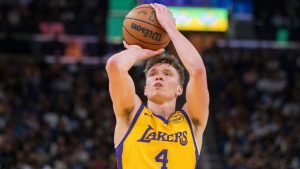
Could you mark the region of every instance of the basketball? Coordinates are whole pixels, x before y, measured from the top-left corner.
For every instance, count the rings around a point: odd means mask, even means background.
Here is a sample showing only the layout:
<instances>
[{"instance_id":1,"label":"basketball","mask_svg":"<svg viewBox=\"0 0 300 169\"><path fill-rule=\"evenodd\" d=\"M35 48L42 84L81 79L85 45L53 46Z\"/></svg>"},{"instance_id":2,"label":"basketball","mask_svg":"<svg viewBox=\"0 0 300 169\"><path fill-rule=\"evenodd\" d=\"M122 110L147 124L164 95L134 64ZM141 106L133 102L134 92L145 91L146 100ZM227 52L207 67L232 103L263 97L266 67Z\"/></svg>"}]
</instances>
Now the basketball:
<instances>
[{"instance_id":1,"label":"basketball","mask_svg":"<svg viewBox=\"0 0 300 169\"><path fill-rule=\"evenodd\" d=\"M125 18L123 24L123 33L124 39L128 45L138 45L144 48L153 50L157 50L161 48L165 48L168 44L170 41L170 39L167 33L161 25L160 25L158 20L157 20L155 12L151 5L147 4L137 6L130 11L129 12Z\"/></svg>"}]
</instances>

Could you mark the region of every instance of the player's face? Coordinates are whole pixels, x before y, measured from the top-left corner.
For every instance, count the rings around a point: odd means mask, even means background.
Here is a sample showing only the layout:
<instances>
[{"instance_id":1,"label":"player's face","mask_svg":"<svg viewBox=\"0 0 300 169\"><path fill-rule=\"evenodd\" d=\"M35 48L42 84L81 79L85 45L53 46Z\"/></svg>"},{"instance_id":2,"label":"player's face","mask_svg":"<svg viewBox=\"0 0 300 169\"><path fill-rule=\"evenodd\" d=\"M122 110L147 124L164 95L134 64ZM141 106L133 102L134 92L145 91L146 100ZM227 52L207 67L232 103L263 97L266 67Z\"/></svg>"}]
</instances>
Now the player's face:
<instances>
[{"instance_id":1,"label":"player's face","mask_svg":"<svg viewBox=\"0 0 300 169\"><path fill-rule=\"evenodd\" d=\"M180 85L179 80L179 75L176 69L172 66L168 64L164 63L158 63L151 67L150 69L147 73L146 78L145 94L148 98L148 99L154 102L161 103L165 101L171 100L182 94L183 87Z\"/></svg>"}]
</instances>

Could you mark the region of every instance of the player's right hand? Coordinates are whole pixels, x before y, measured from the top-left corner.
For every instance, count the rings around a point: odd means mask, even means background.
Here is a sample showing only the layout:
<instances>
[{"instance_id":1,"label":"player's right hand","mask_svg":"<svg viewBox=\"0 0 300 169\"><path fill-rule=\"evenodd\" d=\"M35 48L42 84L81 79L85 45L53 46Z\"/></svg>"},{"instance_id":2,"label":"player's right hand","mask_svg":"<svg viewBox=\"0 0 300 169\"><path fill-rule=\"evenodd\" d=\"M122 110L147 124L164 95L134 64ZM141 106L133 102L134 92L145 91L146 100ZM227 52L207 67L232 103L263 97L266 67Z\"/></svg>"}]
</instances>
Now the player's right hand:
<instances>
[{"instance_id":1,"label":"player's right hand","mask_svg":"<svg viewBox=\"0 0 300 169\"><path fill-rule=\"evenodd\" d=\"M162 27L168 32L168 30L169 28L176 29L176 25L175 18L173 16L172 12L164 5L156 3L153 3L149 5L151 5L155 11L157 18Z\"/></svg>"}]
</instances>

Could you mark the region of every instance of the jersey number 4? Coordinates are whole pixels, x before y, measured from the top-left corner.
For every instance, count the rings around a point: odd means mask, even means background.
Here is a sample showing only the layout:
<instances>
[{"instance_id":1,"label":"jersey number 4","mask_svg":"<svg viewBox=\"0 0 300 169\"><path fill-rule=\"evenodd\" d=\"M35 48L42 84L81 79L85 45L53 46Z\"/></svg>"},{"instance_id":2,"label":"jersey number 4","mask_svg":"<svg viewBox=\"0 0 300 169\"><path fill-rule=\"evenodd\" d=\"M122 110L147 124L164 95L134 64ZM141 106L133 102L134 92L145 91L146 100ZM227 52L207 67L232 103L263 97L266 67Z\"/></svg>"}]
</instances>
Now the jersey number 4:
<instances>
[{"instance_id":1,"label":"jersey number 4","mask_svg":"<svg viewBox=\"0 0 300 169\"><path fill-rule=\"evenodd\" d=\"M166 166L168 162L167 153L168 155L168 150L167 149L163 149L155 158L156 163L157 162L161 162L162 164L162 165L161 169L167 169L167 166Z\"/></svg>"}]
</instances>

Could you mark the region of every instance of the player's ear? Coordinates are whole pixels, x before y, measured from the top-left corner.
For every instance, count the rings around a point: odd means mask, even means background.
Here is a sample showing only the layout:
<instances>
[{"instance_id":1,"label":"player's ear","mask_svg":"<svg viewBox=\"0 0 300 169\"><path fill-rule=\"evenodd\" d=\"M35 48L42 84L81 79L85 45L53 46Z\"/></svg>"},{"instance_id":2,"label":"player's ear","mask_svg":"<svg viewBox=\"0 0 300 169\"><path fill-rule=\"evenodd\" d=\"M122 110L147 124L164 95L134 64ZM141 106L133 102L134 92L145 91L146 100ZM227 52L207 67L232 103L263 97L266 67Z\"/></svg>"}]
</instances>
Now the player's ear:
<instances>
[{"instance_id":1,"label":"player's ear","mask_svg":"<svg viewBox=\"0 0 300 169\"><path fill-rule=\"evenodd\" d=\"M145 84L144 89L144 95L147 96L147 86Z\"/></svg>"},{"instance_id":2,"label":"player's ear","mask_svg":"<svg viewBox=\"0 0 300 169\"><path fill-rule=\"evenodd\" d=\"M176 93L176 96L178 96L182 95L183 91L183 86L182 85L178 85Z\"/></svg>"}]
</instances>

